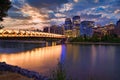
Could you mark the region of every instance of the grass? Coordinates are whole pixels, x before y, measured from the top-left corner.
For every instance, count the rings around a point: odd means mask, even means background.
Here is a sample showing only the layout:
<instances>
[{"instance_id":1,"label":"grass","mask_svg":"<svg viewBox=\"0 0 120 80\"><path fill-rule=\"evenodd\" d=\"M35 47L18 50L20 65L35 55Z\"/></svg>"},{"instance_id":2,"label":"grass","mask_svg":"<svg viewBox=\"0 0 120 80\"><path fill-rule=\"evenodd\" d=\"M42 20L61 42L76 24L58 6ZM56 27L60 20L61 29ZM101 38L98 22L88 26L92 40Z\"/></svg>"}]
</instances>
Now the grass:
<instances>
[{"instance_id":1,"label":"grass","mask_svg":"<svg viewBox=\"0 0 120 80\"><path fill-rule=\"evenodd\" d=\"M68 75L66 73L64 67L63 69L63 64L59 62L58 63L58 64L56 68L56 69L53 70L51 74L51 80L72 80L72 79L67 77Z\"/></svg>"},{"instance_id":2,"label":"grass","mask_svg":"<svg viewBox=\"0 0 120 80\"><path fill-rule=\"evenodd\" d=\"M0 80L33 80L35 79L28 78L19 74L6 71L0 71Z\"/></svg>"}]
</instances>

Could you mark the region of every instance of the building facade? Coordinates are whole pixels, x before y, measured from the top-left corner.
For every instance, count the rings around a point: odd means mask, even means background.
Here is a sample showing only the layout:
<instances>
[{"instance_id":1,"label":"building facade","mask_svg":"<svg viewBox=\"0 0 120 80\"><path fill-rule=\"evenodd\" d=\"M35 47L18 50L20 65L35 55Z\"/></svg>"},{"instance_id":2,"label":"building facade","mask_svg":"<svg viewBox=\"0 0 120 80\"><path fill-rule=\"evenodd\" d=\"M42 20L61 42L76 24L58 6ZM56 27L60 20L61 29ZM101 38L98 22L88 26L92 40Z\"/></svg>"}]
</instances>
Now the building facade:
<instances>
[{"instance_id":1,"label":"building facade","mask_svg":"<svg viewBox=\"0 0 120 80\"><path fill-rule=\"evenodd\" d=\"M80 36L80 23L81 19L80 21L80 16L73 16L72 21L71 18L67 18L66 17L64 26L65 30L65 35L68 37L76 37Z\"/></svg>"},{"instance_id":2,"label":"building facade","mask_svg":"<svg viewBox=\"0 0 120 80\"><path fill-rule=\"evenodd\" d=\"M72 20L73 24L73 30L72 28L73 33L73 37L77 37L80 36L80 25L81 21L80 16L73 16Z\"/></svg>"},{"instance_id":3,"label":"building facade","mask_svg":"<svg viewBox=\"0 0 120 80\"><path fill-rule=\"evenodd\" d=\"M116 24L116 27L119 28L120 28L120 19L119 19Z\"/></svg>"},{"instance_id":4,"label":"building facade","mask_svg":"<svg viewBox=\"0 0 120 80\"><path fill-rule=\"evenodd\" d=\"M95 22L93 21L82 21L80 25L80 36L92 37L93 33L93 27L95 26Z\"/></svg>"},{"instance_id":5,"label":"building facade","mask_svg":"<svg viewBox=\"0 0 120 80\"><path fill-rule=\"evenodd\" d=\"M64 33L64 28L60 26L54 25L50 26L52 27L45 27L43 31L43 32L52 33L59 34L63 35Z\"/></svg>"},{"instance_id":6,"label":"building facade","mask_svg":"<svg viewBox=\"0 0 120 80\"><path fill-rule=\"evenodd\" d=\"M72 18L73 24L73 28L80 27L80 21L81 23L80 16L75 16Z\"/></svg>"},{"instance_id":7,"label":"building facade","mask_svg":"<svg viewBox=\"0 0 120 80\"><path fill-rule=\"evenodd\" d=\"M119 19L116 24L116 26L112 31L111 29L111 34L114 34L118 36L119 38L120 36L120 19Z\"/></svg>"},{"instance_id":8,"label":"building facade","mask_svg":"<svg viewBox=\"0 0 120 80\"><path fill-rule=\"evenodd\" d=\"M71 19L72 18L67 18L66 17L64 26L65 30L72 30L73 26Z\"/></svg>"}]
</instances>

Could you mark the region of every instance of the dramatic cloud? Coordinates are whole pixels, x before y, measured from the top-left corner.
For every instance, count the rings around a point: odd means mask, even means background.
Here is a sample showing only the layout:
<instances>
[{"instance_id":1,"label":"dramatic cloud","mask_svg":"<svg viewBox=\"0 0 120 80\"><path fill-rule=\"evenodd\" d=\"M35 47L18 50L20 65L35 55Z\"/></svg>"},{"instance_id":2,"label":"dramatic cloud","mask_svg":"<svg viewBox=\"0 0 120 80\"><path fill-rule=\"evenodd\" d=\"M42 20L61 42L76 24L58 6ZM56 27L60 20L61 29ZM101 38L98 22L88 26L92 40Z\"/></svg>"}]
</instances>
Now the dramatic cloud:
<instances>
[{"instance_id":1,"label":"dramatic cloud","mask_svg":"<svg viewBox=\"0 0 120 80\"><path fill-rule=\"evenodd\" d=\"M56 7L57 6L61 6L59 5L69 2L66 0L27 0L28 4L29 4L34 7L41 8L45 8L52 9Z\"/></svg>"},{"instance_id":2,"label":"dramatic cloud","mask_svg":"<svg viewBox=\"0 0 120 80\"><path fill-rule=\"evenodd\" d=\"M88 19L89 17L89 19L94 18L99 18L103 15L101 14L81 14L81 17L84 18Z\"/></svg>"},{"instance_id":3,"label":"dramatic cloud","mask_svg":"<svg viewBox=\"0 0 120 80\"><path fill-rule=\"evenodd\" d=\"M42 12L42 11L37 9L37 8L32 7L26 4L27 5L23 6L22 10L21 8L21 12L22 12L24 17L29 17L31 19L29 20L31 24L32 22L35 23L40 23L45 21L49 16L48 15L44 13L43 15ZM45 11L45 10L44 9L44 11Z\"/></svg>"},{"instance_id":4,"label":"dramatic cloud","mask_svg":"<svg viewBox=\"0 0 120 80\"><path fill-rule=\"evenodd\" d=\"M120 9L118 9L113 12L116 14L120 14Z\"/></svg>"},{"instance_id":5,"label":"dramatic cloud","mask_svg":"<svg viewBox=\"0 0 120 80\"><path fill-rule=\"evenodd\" d=\"M39 24L41 28L41 26L46 26L50 24L59 24L64 23L66 17L70 17L71 18L76 15L80 15L81 17L81 21L86 20L92 20L99 24L105 25L106 23L108 24L110 22L116 23L117 20L120 19L120 0L86 0L12 0L12 5L13 5L9 12L9 17L5 19L5 22L2 22L2 23L14 26L18 25L27 24L36 24L38 26L37 24ZM12 23L10 22L15 21Z\"/></svg>"},{"instance_id":6,"label":"dramatic cloud","mask_svg":"<svg viewBox=\"0 0 120 80\"><path fill-rule=\"evenodd\" d=\"M68 15L70 14L71 15L80 15L82 20L94 20L94 21L103 25L107 24L106 23L108 24L110 22L116 23L116 22L120 17L119 11L120 5L120 0L108 0L110 1L106 0L80 0L76 3L74 3L73 10L72 9Z\"/></svg>"},{"instance_id":7,"label":"dramatic cloud","mask_svg":"<svg viewBox=\"0 0 120 80\"><path fill-rule=\"evenodd\" d=\"M74 0L75 3L76 1L76 3L80 1L78 0Z\"/></svg>"},{"instance_id":8,"label":"dramatic cloud","mask_svg":"<svg viewBox=\"0 0 120 80\"><path fill-rule=\"evenodd\" d=\"M58 10L60 12L64 13L68 11L73 10L73 5L74 7L73 3L65 3L67 4L63 4Z\"/></svg>"}]
</instances>

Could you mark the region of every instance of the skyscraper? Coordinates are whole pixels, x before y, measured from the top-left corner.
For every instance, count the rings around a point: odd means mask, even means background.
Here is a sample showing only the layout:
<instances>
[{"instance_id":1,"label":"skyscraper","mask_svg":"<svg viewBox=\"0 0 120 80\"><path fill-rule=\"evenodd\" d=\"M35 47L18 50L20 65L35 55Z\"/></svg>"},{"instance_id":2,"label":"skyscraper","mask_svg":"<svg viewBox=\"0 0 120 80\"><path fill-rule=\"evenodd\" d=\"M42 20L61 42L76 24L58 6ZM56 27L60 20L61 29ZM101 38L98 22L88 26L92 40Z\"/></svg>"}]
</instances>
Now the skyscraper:
<instances>
[{"instance_id":1,"label":"skyscraper","mask_svg":"<svg viewBox=\"0 0 120 80\"><path fill-rule=\"evenodd\" d=\"M68 37L78 37L80 34L80 16L74 16L71 21L71 18L67 18L66 17L64 26L65 28L65 35Z\"/></svg>"},{"instance_id":2,"label":"skyscraper","mask_svg":"<svg viewBox=\"0 0 120 80\"><path fill-rule=\"evenodd\" d=\"M76 37L80 36L80 22L81 24L80 16L73 16L72 20L73 22L73 36Z\"/></svg>"},{"instance_id":3,"label":"skyscraper","mask_svg":"<svg viewBox=\"0 0 120 80\"><path fill-rule=\"evenodd\" d=\"M73 24L74 28L76 27L80 27L80 21L81 23L80 16L75 16L71 19L73 20Z\"/></svg>"},{"instance_id":4,"label":"skyscraper","mask_svg":"<svg viewBox=\"0 0 120 80\"><path fill-rule=\"evenodd\" d=\"M82 36L86 36L91 37L93 33L93 29L92 28L94 27L95 23L94 21L82 21L80 27L80 35Z\"/></svg>"},{"instance_id":5,"label":"skyscraper","mask_svg":"<svg viewBox=\"0 0 120 80\"><path fill-rule=\"evenodd\" d=\"M117 20L116 27L119 28L120 28L120 18L118 22Z\"/></svg>"},{"instance_id":6,"label":"skyscraper","mask_svg":"<svg viewBox=\"0 0 120 80\"><path fill-rule=\"evenodd\" d=\"M73 28L71 18L66 18L65 21L65 27L64 25L65 29L66 30L72 30L72 26Z\"/></svg>"}]
</instances>

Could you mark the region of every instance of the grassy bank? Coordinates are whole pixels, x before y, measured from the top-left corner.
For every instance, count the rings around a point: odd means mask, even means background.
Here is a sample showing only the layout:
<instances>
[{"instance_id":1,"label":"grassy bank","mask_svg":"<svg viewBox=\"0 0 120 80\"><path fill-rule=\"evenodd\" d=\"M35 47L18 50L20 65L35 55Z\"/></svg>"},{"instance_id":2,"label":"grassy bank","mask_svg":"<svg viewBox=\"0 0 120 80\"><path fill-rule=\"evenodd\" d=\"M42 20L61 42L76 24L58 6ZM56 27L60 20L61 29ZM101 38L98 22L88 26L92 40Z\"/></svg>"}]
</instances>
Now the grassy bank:
<instances>
[{"instance_id":1,"label":"grassy bank","mask_svg":"<svg viewBox=\"0 0 120 80\"><path fill-rule=\"evenodd\" d=\"M31 78L28 78L19 74L6 71L0 71L0 80L35 80Z\"/></svg>"}]
</instances>

